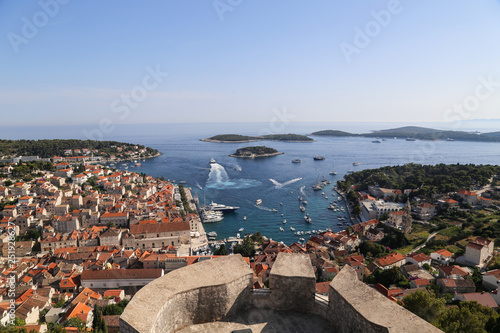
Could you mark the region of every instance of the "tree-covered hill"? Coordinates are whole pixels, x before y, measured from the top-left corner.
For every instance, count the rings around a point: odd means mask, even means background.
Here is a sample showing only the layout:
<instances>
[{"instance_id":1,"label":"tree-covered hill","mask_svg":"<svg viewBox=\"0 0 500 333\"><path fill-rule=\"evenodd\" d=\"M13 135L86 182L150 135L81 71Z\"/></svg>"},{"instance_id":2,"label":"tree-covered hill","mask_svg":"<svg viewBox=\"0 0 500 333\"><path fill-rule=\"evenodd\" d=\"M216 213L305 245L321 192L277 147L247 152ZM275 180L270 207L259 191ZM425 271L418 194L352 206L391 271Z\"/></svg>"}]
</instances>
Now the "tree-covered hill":
<instances>
[{"instance_id":1,"label":"tree-covered hill","mask_svg":"<svg viewBox=\"0 0 500 333\"><path fill-rule=\"evenodd\" d=\"M310 142L315 140L307 136L289 133L290 134L274 134L258 136L250 136L235 134L225 134L213 136L206 139L202 139L202 141L229 142L238 142L261 141L269 141L302 142Z\"/></svg>"},{"instance_id":2,"label":"tree-covered hill","mask_svg":"<svg viewBox=\"0 0 500 333\"><path fill-rule=\"evenodd\" d=\"M322 131L318 131L311 133L311 135L316 136L323 136L342 137L353 136L357 136L357 134L354 134L338 130L320 130Z\"/></svg>"},{"instance_id":3,"label":"tree-covered hill","mask_svg":"<svg viewBox=\"0 0 500 333\"><path fill-rule=\"evenodd\" d=\"M253 147L248 147L237 149L235 153L228 156L235 157L251 157L272 156L281 154L283 153L278 152L276 149L264 146L251 146Z\"/></svg>"},{"instance_id":4,"label":"tree-covered hill","mask_svg":"<svg viewBox=\"0 0 500 333\"><path fill-rule=\"evenodd\" d=\"M0 140L0 156L9 156L13 155L18 156L38 156L42 158L47 158L57 156L64 156L65 149L81 149L86 148L90 150L96 149L100 152L104 152L107 154L114 153L118 153L118 147L121 147L123 151L134 150L136 145L138 149L146 148L146 155L154 155L159 152L155 149L150 148L142 145L138 145L114 141L105 141L83 140L70 139L40 140L4 140Z\"/></svg>"},{"instance_id":5,"label":"tree-covered hill","mask_svg":"<svg viewBox=\"0 0 500 333\"><path fill-rule=\"evenodd\" d=\"M366 190L369 185L379 185L380 187L398 189L402 190L409 189L418 189L427 186L433 188L436 193L443 193L465 189L472 189L473 186L483 186L488 184L491 177L500 173L500 166L465 164L459 164L447 165L443 164L433 165L423 165L410 163L400 166L388 166L376 169L369 169L345 175L343 180L339 182L339 187L343 189L348 189L352 185L358 185L360 190Z\"/></svg>"}]
</instances>

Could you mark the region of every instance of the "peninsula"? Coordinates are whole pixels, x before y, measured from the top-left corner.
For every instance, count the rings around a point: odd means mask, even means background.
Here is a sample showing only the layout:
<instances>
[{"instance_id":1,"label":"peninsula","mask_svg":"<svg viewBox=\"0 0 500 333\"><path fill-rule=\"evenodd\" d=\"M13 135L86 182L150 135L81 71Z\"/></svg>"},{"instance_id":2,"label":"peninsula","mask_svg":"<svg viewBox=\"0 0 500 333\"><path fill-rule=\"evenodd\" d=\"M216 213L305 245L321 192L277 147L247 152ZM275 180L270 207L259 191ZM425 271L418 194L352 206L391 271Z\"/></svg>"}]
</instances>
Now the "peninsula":
<instances>
[{"instance_id":1,"label":"peninsula","mask_svg":"<svg viewBox=\"0 0 500 333\"><path fill-rule=\"evenodd\" d=\"M235 153L228 156L232 157L245 158L270 157L283 154L285 154L283 152L279 152L273 148L271 148L263 146L251 146L253 147L248 147L237 149Z\"/></svg>"},{"instance_id":2,"label":"peninsula","mask_svg":"<svg viewBox=\"0 0 500 333\"><path fill-rule=\"evenodd\" d=\"M227 143L237 143L257 141L272 141L295 142L313 142L314 140L308 136L288 133L290 134L274 134L258 136L250 136L235 134L227 134L217 135L209 138L201 139L200 141L210 142Z\"/></svg>"},{"instance_id":3,"label":"peninsula","mask_svg":"<svg viewBox=\"0 0 500 333\"><path fill-rule=\"evenodd\" d=\"M327 130L317 131L310 134L312 136L346 137L366 137L389 138L397 138L404 139L409 138L421 140L473 141L482 142L500 142L500 132L490 132L486 133L444 130L440 130L422 127L412 126L408 126L398 128L374 131L370 133L357 134L336 130Z\"/></svg>"},{"instance_id":4,"label":"peninsula","mask_svg":"<svg viewBox=\"0 0 500 333\"><path fill-rule=\"evenodd\" d=\"M162 155L158 150L142 145L113 141L79 140L75 139L33 140L10 140L0 139L0 161L6 162L11 158L15 163L17 158L23 161L34 161L41 160L58 162L63 160L72 161L92 162L112 160L115 161L151 158Z\"/></svg>"}]
</instances>

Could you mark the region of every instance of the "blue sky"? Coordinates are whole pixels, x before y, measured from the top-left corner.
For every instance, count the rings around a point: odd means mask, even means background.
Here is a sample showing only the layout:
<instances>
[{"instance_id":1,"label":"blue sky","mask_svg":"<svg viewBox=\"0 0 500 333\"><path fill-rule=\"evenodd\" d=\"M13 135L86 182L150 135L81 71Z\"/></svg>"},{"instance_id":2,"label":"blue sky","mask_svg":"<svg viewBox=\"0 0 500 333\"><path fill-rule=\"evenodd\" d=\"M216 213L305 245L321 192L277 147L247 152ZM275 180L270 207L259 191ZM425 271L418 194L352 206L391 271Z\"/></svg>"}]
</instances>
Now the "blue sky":
<instances>
[{"instance_id":1,"label":"blue sky","mask_svg":"<svg viewBox=\"0 0 500 333\"><path fill-rule=\"evenodd\" d=\"M95 124L109 120L115 123L265 122L285 109L291 121L375 121L388 122L447 121L498 118L500 100L500 0L346 1L246 0L186 1L100 1L50 0L30 1L0 0L0 124L4 126Z\"/></svg>"}]
</instances>

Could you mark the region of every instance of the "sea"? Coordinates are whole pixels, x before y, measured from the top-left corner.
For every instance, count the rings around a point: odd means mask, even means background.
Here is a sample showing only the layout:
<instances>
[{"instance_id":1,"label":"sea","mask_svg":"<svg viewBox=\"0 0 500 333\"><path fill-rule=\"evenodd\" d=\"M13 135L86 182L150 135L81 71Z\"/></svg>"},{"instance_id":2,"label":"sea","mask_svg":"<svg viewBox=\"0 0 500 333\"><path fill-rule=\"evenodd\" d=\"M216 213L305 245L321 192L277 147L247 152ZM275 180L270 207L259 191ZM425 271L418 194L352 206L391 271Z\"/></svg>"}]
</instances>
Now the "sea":
<instances>
[{"instance_id":1,"label":"sea","mask_svg":"<svg viewBox=\"0 0 500 333\"><path fill-rule=\"evenodd\" d=\"M159 150L163 155L142 161L139 168L132 163L119 163L115 167L122 169L127 165L129 171L142 172L155 177L163 177L177 183L184 182L199 199L200 204L217 203L241 207L233 213L227 213L222 221L203 225L207 232L216 231L219 239L259 232L269 238L289 244L307 236L297 236L295 232L331 229L335 232L346 228L339 218L346 217L345 212L328 210L328 205L339 197L334 190L334 184L349 172L391 165L400 165L408 163L433 164L468 164L500 164L500 143L488 143L453 141L407 141L403 138L392 138L375 144L373 138L355 137L314 137L315 142L290 142L212 143L199 140L215 135L231 133L249 135L284 133L309 134L317 130L335 129L358 133L410 125L445 129L456 128L449 125L426 123L413 124L401 123L290 123L277 125L272 123L212 123L208 124L173 124L115 125L112 131L108 130L104 134L97 125L38 127L0 127L0 139L88 139L88 133L94 133L93 139L115 140L145 145ZM267 158L241 159L227 156L240 148L252 145L263 145L277 149L285 154ZM483 121L464 124L458 130L487 132L500 130L500 122ZM320 191L313 191L312 186L323 180L332 182ZM306 212L301 212L299 197L307 201ZM310 215L312 223L305 223L304 214ZM325 157L321 162L312 159L317 155ZM292 159L301 159L302 163L292 163ZM216 160L216 164L209 164L212 158ZM263 200L260 205L255 204L258 199ZM335 170L337 175L329 174Z\"/></svg>"}]
</instances>

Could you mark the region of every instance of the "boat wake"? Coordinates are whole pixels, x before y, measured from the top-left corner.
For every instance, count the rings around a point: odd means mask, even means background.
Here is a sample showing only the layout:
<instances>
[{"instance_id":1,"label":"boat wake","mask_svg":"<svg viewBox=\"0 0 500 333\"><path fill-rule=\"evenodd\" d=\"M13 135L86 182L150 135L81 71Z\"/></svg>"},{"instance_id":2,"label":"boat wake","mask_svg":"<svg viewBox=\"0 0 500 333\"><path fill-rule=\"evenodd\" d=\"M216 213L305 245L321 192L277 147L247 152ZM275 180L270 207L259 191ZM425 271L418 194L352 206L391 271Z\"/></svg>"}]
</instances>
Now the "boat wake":
<instances>
[{"instance_id":1,"label":"boat wake","mask_svg":"<svg viewBox=\"0 0 500 333\"><path fill-rule=\"evenodd\" d=\"M240 172L242 171L242 167L239 165L235 163L233 163L229 165L237 171Z\"/></svg>"},{"instance_id":2,"label":"boat wake","mask_svg":"<svg viewBox=\"0 0 500 333\"><path fill-rule=\"evenodd\" d=\"M272 212L273 210L273 209L263 206L254 204L254 208L255 207L261 210Z\"/></svg>"},{"instance_id":3,"label":"boat wake","mask_svg":"<svg viewBox=\"0 0 500 333\"><path fill-rule=\"evenodd\" d=\"M211 189L241 189L253 187L257 186L261 184L258 180L244 179L230 179L224 167L217 163L211 163L211 167L205 187Z\"/></svg>"},{"instance_id":4,"label":"boat wake","mask_svg":"<svg viewBox=\"0 0 500 333\"><path fill-rule=\"evenodd\" d=\"M305 186L301 186L300 188L300 192L305 198L306 195L305 190L304 192Z\"/></svg>"},{"instance_id":5,"label":"boat wake","mask_svg":"<svg viewBox=\"0 0 500 333\"><path fill-rule=\"evenodd\" d=\"M275 185L275 189L279 189L296 182L302 180L302 178L298 178L292 179L288 181L281 183L271 178L268 180L270 181Z\"/></svg>"}]
</instances>

